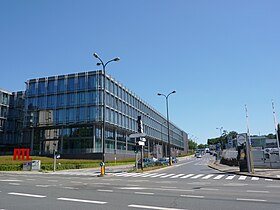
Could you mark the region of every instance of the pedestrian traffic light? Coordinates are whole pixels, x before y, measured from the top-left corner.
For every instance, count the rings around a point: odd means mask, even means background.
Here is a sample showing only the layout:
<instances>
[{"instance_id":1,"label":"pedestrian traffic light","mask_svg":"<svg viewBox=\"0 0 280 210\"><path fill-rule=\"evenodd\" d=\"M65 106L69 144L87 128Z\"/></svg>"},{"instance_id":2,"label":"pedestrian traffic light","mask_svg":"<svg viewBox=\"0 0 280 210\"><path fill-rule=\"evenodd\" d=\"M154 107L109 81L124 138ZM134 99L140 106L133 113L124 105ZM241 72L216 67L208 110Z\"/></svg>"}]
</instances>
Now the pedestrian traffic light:
<instances>
[{"instance_id":1,"label":"pedestrian traffic light","mask_svg":"<svg viewBox=\"0 0 280 210\"><path fill-rule=\"evenodd\" d=\"M143 133L143 122L142 124L141 116L138 116L137 122L138 126L138 131L139 133Z\"/></svg>"},{"instance_id":2,"label":"pedestrian traffic light","mask_svg":"<svg viewBox=\"0 0 280 210\"><path fill-rule=\"evenodd\" d=\"M137 153L139 152L140 148L140 147L137 142L134 147L134 152Z\"/></svg>"}]
</instances>

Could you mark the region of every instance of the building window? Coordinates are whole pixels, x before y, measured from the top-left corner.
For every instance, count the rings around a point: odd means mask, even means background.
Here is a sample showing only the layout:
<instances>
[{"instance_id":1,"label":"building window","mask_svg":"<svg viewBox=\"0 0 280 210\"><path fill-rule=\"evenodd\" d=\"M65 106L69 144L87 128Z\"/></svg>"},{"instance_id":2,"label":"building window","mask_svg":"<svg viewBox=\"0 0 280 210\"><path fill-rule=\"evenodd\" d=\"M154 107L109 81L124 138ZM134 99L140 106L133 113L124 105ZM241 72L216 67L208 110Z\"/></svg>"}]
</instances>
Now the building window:
<instances>
[{"instance_id":1,"label":"building window","mask_svg":"<svg viewBox=\"0 0 280 210\"><path fill-rule=\"evenodd\" d=\"M29 95L35 95L36 93L36 83L29 83L29 87L28 91Z\"/></svg>"},{"instance_id":2,"label":"building window","mask_svg":"<svg viewBox=\"0 0 280 210\"><path fill-rule=\"evenodd\" d=\"M97 79L96 75L92 75L88 77L88 89L92 90L96 89L97 83Z\"/></svg>"},{"instance_id":3,"label":"building window","mask_svg":"<svg viewBox=\"0 0 280 210\"><path fill-rule=\"evenodd\" d=\"M47 99L47 108L51 109L55 108L55 96L51 95L53 96L48 96Z\"/></svg>"},{"instance_id":4,"label":"building window","mask_svg":"<svg viewBox=\"0 0 280 210\"><path fill-rule=\"evenodd\" d=\"M66 103L65 99L66 99L65 95L63 94L61 94L57 96L57 106L59 107L63 107Z\"/></svg>"},{"instance_id":5,"label":"building window","mask_svg":"<svg viewBox=\"0 0 280 210\"><path fill-rule=\"evenodd\" d=\"M59 81L58 79L58 92L64 92L65 90L64 82L65 80L64 79L60 79Z\"/></svg>"},{"instance_id":6,"label":"building window","mask_svg":"<svg viewBox=\"0 0 280 210\"><path fill-rule=\"evenodd\" d=\"M49 94L54 93L55 93L55 81L53 80L49 81L48 82L47 90Z\"/></svg>"},{"instance_id":7,"label":"building window","mask_svg":"<svg viewBox=\"0 0 280 210\"><path fill-rule=\"evenodd\" d=\"M78 102L81 106L82 105L86 104L86 101L85 92L82 92L78 93Z\"/></svg>"},{"instance_id":8,"label":"building window","mask_svg":"<svg viewBox=\"0 0 280 210\"><path fill-rule=\"evenodd\" d=\"M67 83L67 90L70 91L74 91L75 89L75 78L68 78Z\"/></svg>"},{"instance_id":9,"label":"building window","mask_svg":"<svg viewBox=\"0 0 280 210\"><path fill-rule=\"evenodd\" d=\"M76 94L72 93L71 94L67 94L67 105L70 106L74 106L76 103Z\"/></svg>"},{"instance_id":10,"label":"building window","mask_svg":"<svg viewBox=\"0 0 280 210\"><path fill-rule=\"evenodd\" d=\"M82 76L83 77L79 77L78 80L78 90L85 90L86 88L86 77Z\"/></svg>"}]
</instances>

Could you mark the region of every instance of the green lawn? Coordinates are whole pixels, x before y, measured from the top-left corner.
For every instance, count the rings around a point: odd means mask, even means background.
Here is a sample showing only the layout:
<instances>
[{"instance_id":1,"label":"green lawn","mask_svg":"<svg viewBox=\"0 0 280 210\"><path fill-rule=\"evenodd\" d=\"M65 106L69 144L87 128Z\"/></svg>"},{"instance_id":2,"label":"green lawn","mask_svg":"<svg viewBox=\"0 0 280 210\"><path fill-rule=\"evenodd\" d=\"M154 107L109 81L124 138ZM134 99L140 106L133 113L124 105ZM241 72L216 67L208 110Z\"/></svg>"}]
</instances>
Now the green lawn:
<instances>
[{"instance_id":1,"label":"green lawn","mask_svg":"<svg viewBox=\"0 0 280 210\"><path fill-rule=\"evenodd\" d=\"M100 167L99 164L100 164L100 160L93 160L73 159L57 159L57 170L73 169L88 168L93 168ZM22 170L22 166L23 162L28 162L25 160L13 160L13 156L0 156L0 171L18 171ZM46 171L50 171L53 170L53 158L44 157L38 156L31 156L29 157L33 160L41 160L41 169ZM131 160L120 160L116 162L116 165L134 164L134 160L130 159ZM106 166L110 166L115 165L115 161L107 161L105 162Z\"/></svg>"}]
</instances>

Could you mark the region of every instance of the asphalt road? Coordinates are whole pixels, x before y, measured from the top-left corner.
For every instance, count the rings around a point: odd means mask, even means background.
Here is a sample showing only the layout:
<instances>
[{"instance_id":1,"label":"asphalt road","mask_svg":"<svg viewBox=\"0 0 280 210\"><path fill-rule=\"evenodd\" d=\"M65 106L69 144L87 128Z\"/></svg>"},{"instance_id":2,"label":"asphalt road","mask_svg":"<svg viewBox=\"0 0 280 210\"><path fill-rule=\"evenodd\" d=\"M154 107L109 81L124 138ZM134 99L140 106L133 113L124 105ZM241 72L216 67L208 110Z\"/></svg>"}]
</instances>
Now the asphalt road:
<instances>
[{"instance_id":1,"label":"asphalt road","mask_svg":"<svg viewBox=\"0 0 280 210\"><path fill-rule=\"evenodd\" d=\"M179 209L198 210L223 210L227 209L234 210L248 210L279 209L280 201L280 181L229 174L221 173L207 167L208 161L213 157L206 155L199 159L191 159L179 162L170 167L148 173L120 173L107 175L103 177L90 176L86 175L56 175L44 174L34 175L0 174L0 210L7 210L20 209L24 210L53 209L65 209L69 210L80 209L111 209L115 210L134 209L150 209L175 210Z\"/></svg>"}]
</instances>

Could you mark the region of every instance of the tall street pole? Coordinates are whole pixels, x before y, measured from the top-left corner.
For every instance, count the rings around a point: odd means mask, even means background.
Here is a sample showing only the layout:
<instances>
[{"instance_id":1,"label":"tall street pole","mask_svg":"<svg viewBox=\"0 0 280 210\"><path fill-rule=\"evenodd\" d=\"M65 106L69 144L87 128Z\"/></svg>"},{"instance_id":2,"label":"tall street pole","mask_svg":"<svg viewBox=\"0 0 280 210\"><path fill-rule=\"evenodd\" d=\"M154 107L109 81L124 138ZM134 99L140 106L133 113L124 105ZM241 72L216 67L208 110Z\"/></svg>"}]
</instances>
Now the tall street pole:
<instances>
[{"instance_id":1,"label":"tall street pole","mask_svg":"<svg viewBox=\"0 0 280 210\"><path fill-rule=\"evenodd\" d=\"M274 124L276 136L277 145L278 149L278 157L280 161L280 152L279 143L278 128L278 124L275 110L274 105L274 101L272 100L273 118L274 116Z\"/></svg>"},{"instance_id":2,"label":"tall street pole","mask_svg":"<svg viewBox=\"0 0 280 210\"><path fill-rule=\"evenodd\" d=\"M105 174L105 146L105 137L106 119L106 66L111 62L115 61L119 61L120 59L121 58L117 57L108 61L105 64L103 61L98 55L99 54L95 53L92 55L100 61L100 62L97 63L98 67L100 65L102 65L103 73L103 117L102 134L102 159L103 165L100 167L103 167L104 167L103 170L101 169L101 175L104 175Z\"/></svg>"},{"instance_id":3,"label":"tall street pole","mask_svg":"<svg viewBox=\"0 0 280 210\"><path fill-rule=\"evenodd\" d=\"M169 117L168 102L168 97L172 94L176 93L177 92L175 90L171 92L167 95L159 93L157 94L160 96L164 96L166 100L167 117L167 121L168 133L168 147L169 159L169 163L171 167L172 163L171 151L170 138L170 128Z\"/></svg>"}]
</instances>

